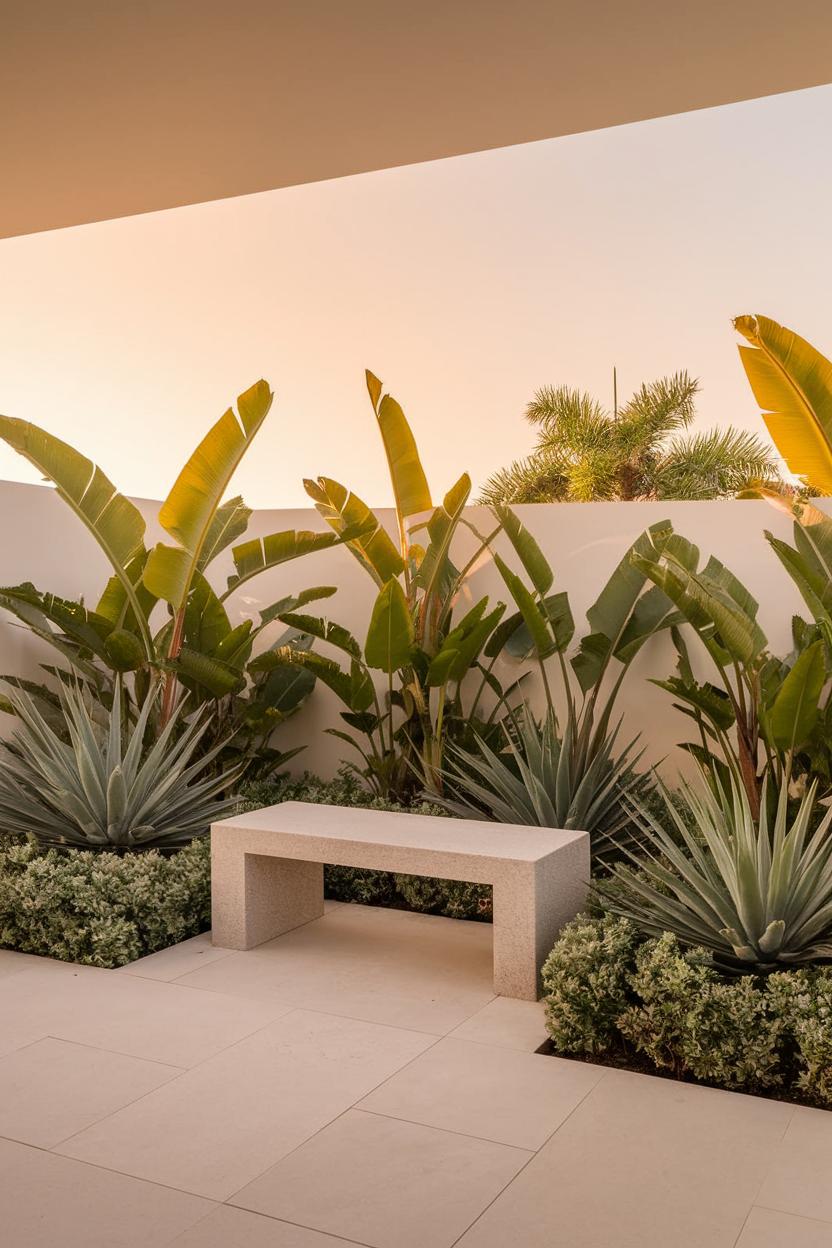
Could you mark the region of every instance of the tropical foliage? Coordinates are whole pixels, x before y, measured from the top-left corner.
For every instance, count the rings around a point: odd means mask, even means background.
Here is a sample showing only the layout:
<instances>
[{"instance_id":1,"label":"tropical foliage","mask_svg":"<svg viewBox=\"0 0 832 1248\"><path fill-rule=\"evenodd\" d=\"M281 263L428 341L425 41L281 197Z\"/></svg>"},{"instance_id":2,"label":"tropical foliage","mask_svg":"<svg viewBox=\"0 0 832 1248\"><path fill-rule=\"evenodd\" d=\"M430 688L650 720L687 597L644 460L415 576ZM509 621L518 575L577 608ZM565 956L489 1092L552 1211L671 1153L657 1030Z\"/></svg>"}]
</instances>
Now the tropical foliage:
<instances>
[{"instance_id":1,"label":"tropical foliage","mask_svg":"<svg viewBox=\"0 0 832 1248\"><path fill-rule=\"evenodd\" d=\"M611 412L589 394L565 386L540 388L526 408L526 419L537 432L537 442L532 454L490 477L482 493L482 501L490 503L530 503L559 501L701 499L728 497L777 477L773 455L762 441L753 434L730 427L693 434L685 432L694 420L698 382L683 372L641 386L622 408L615 397Z\"/></svg>"},{"instance_id":2,"label":"tropical foliage","mask_svg":"<svg viewBox=\"0 0 832 1248\"><path fill-rule=\"evenodd\" d=\"M391 538L371 509L345 486L327 476L305 481L306 491L332 531L332 539L341 541L371 579L376 595L364 644L336 622L287 608L276 617L299 634L322 640L343 656L340 662L310 650L277 648L253 661L254 672L275 672L285 663L302 665L336 693L346 708L341 714L347 729L332 730L361 756L356 769L379 796L401 800L420 785L435 794L442 788L442 763L446 742L470 739L474 729L487 737L500 708L507 706L516 688L503 689L492 668L501 647L494 642L506 605L490 606L487 597L471 603L469 575L488 554L488 543L500 529L483 537L463 514L471 492L471 479L464 473L435 507L410 426L399 403L383 391L382 383L370 372L365 375L373 413L386 452L396 509L396 541ZM482 710L485 691L492 697L490 711ZM474 676L475 686L468 696L465 678ZM380 694L375 684L377 672L386 688Z\"/></svg>"},{"instance_id":3,"label":"tropical foliage","mask_svg":"<svg viewBox=\"0 0 832 1248\"><path fill-rule=\"evenodd\" d=\"M203 742L207 748L224 741L223 761L254 761L268 771L284 759L267 745L274 725L299 707L314 686L314 676L306 669L284 663L281 672L258 676L249 669L254 642L281 612L335 592L334 587L320 587L263 607L256 622L251 617L232 625L227 601L256 575L308 553L334 546L350 535L288 530L243 542L251 512L239 496L224 499L233 475L271 409L274 394L264 380L239 395L236 410L229 408L211 428L184 465L159 512L160 524L172 540L146 549L144 517L136 505L119 492L100 467L61 440L31 423L0 416L0 437L38 468L96 541L113 571L93 609L26 584L0 589L0 604L51 646L104 707L112 705L116 685L121 682L127 713L133 717L149 697L154 707L150 728L160 731L171 718L180 687L189 693L188 714L207 704L217 712ZM214 560L230 547L235 571L224 588L213 588L206 574ZM55 694L46 685L27 687L46 715L55 711ZM290 650L300 639L288 634L272 644ZM164 689L157 707L152 691L160 681Z\"/></svg>"},{"instance_id":4,"label":"tropical foliage","mask_svg":"<svg viewBox=\"0 0 832 1248\"><path fill-rule=\"evenodd\" d=\"M673 695L676 707L695 723L698 740L684 744L711 773L718 775L726 764L735 763L754 817L758 817L764 770L767 766L779 782L786 775L797 777L813 769L811 759L824 753L823 740L828 711L827 666L828 647L823 644L819 630L796 618L793 623L794 651L783 660L773 656L757 619L758 603L734 574L712 555L700 568L699 548L675 533L648 557L635 551L632 562L672 601L678 613L671 629L677 652L676 674L657 684ZM715 679L700 679L689 651L682 624L686 625L708 657Z\"/></svg>"},{"instance_id":5,"label":"tropical foliage","mask_svg":"<svg viewBox=\"0 0 832 1248\"><path fill-rule=\"evenodd\" d=\"M824 495L832 494L832 363L803 338L766 316L744 315L735 319L734 327L748 344L739 347L741 361L771 437L791 471L815 491Z\"/></svg>"},{"instance_id":6,"label":"tropical foliage","mask_svg":"<svg viewBox=\"0 0 832 1248\"><path fill-rule=\"evenodd\" d=\"M616 701L629 666L649 638L672 624L675 617L671 600L634 565L636 556L657 561L672 530L665 521L655 525L626 552L587 614L589 630L567 661L576 628L567 592L553 592L554 572L533 536L509 507L497 506L494 513L528 580L512 570L497 552L494 561L518 610L504 620L487 645L486 653L501 653L523 664L531 660L539 668L547 715L540 724L527 712L508 715L502 722L503 738L493 745L477 737L472 747L457 746L449 750L446 771L446 805L453 811L505 822L582 828L592 833L595 856L609 855L631 821L621 802L624 794L636 790L645 793L650 778L637 774L636 741L619 745L620 720L614 719Z\"/></svg>"},{"instance_id":7,"label":"tropical foliage","mask_svg":"<svg viewBox=\"0 0 832 1248\"><path fill-rule=\"evenodd\" d=\"M236 799L222 796L240 773L211 774L208 770L219 747L195 757L207 724L197 718L177 734L179 708L175 708L149 750L144 747L153 700L146 698L135 723L125 727L120 686L116 684L112 708L98 724L80 688L62 688L59 695L69 736L68 744L50 727L29 695L20 689L12 694L12 706L21 722L10 744L0 747L0 834L33 837L44 845L124 851L182 846L207 831L211 822L232 814Z\"/></svg>"},{"instance_id":8,"label":"tropical foliage","mask_svg":"<svg viewBox=\"0 0 832 1248\"><path fill-rule=\"evenodd\" d=\"M640 931L652 937L672 932L685 947L708 949L719 966L732 971L765 971L782 964L808 963L832 957L832 812L828 810L815 828L816 784L811 785L791 817L787 778L776 790L773 784L764 784L759 814L755 815L739 778L730 773L727 784L711 776L696 788L684 783L678 797L686 817L669 798L661 821L642 807L636 813L650 854L632 857L632 865L614 864L610 880L597 882L607 910L631 920Z\"/></svg>"},{"instance_id":9,"label":"tropical foliage","mask_svg":"<svg viewBox=\"0 0 832 1248\"><path fill-rule=\"evenodd\" d=\"M510 728L506 723L504 748L498 753L478 737L473 748L450 745L446 760L446 795L436 798L447 810L464 818L483 818L507 824L522 824L589 832L595 858L616 855L633 822L621 799L647 787L650 777L636 772L632 744L616 751L616 730L599 740L594 751L576 749L581 732L580 720L567 717L562 734L554 714L549 714L540 724L528 713Z\"/></svg>"}]
</instances>

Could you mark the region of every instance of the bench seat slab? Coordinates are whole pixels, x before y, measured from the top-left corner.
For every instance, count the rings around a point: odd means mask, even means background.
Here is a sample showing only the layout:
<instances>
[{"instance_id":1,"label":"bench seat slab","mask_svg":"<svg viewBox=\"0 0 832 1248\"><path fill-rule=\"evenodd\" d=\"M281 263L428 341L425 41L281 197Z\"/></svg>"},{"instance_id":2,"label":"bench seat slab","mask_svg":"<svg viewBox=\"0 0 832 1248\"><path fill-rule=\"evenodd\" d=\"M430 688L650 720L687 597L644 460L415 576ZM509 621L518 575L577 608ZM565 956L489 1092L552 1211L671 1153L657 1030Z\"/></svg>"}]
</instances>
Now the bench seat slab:
<instances>
[{"instance_id":1,"label":"bench seat slab","mask_svg":"<svg viewBox=\"0 0 832 1248\"><path fill-rule=\"evenodd\" d=\"M299 803L284 803L217 823L212 827L212 939L216 946L240 950L251 949L323 915L323 863L329 863L490 884L493 890L494 989L498 995L534 1000L540 995L539 971L560 930L584 906L589 870L589 839L586 833L496 825L396 813L358 810Z\"/></svg>"}]
</instances>

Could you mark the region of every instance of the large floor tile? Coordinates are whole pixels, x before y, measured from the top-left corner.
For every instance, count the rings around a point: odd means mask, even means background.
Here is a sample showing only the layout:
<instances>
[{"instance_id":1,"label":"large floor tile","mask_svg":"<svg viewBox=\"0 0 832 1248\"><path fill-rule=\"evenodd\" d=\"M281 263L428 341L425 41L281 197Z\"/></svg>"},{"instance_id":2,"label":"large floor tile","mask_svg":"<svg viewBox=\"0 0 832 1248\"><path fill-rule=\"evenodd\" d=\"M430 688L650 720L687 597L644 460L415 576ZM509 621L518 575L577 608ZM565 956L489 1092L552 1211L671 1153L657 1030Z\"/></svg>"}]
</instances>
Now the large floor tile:
<instances>
[{"instance_id":1,"label":"large floor tile","mask_svg":"<svg viewBox=\"0 0 832 1248\"><path fill-rule=\"evenodd\" d=\"M491 926L379 908L343 905L328 911L324 917L253 950L222 959L177 980L178 984L256 999L288 1001L301 1008L325 1010L346 1016L441 1035L459 1025L493 998Z\"/></svg>"},{"instance_id":2,"label":"large floor tile","mask_svg":"<svg viewBox=\"0 0 832 1248\"><path fill-rule=\"evenodd\" d=\"M229 1206L219 1206L196 1225L175 1239L169 1248L348 1248L345 1240Z\"/></svg>"},{"instance_id":3,"label":"large floor tile","mask_svg":"<svg viewBox=\"0 0 832 1248\"><path fill-rule=\"evenodd\" d=\"M158 1087L182 1072L178 1068L51 1038L45 1038L0 1058L0 1135L48 1149Z\"/></svg>"},{"instance_id":4,"label":"large floor tile","mask_svg":"<svg viewBox=\"0 0 832 1248\"><path fill-rule=\"evenodd\" d=\"M478 1214L529 1160L530 1153L489 1142L353 1110L336 1121L235 1196L232 1203L377 1248L449 1248ZM520 1242L513 1234L507 1242Z\"/></svg>"},{"instance_id":5,"label":"large floor tile","mask_svg":"<svg viewBox=\"0 0 832 1248\"><path fill-rule=\"evenodd\" d=\"M766 1207L826 1221L832 1222L832 1121L832 1111L797 1107L780 1146L773 1154L757 1202Z\"/></svg>"},{"instance_id":6,"label":"large floor tile","mask_svg":"<svg viewBox=\"0 0 832 1248\"><path fill-rule=\"evenodd\" d=\"M63 1144L61 1153L198 1194L224 1200L424 1050L431 1040L423 1034L298 1010Z\"/></svg>"},{"instance_id":7,"label":"large floor tile","mask_svg":"<svg viewBox=\"0 0 832 1248\"><path fill-rule=\"evenodd\" d=\"M736 1244L736 1248L832 1248L832 1223L818 1221L764 1208L753 1208Z\"/></svg>"},{"instance_id":8,"label":"large floor tile","mask_svg":"<svg viewBox=\"0 0 832 1248\"><path fill-rule=\"evenodd\" d=\"M0 1056L48 1036L61 1012L57 1003L63 998L66 988L78 981L79 973L87 970L74 964L49 959L31 958L25 962L9 963L9 973L0 977ZM15 964L19 968L16 972L11 969ZM59 990L60 980L66 981ZM21 959L25 955L12 955Z\"/></svg>"},{"instance_id":9,"label":"large floor tile","mask_svg":"<svg viewBox=\"0 0 832 1248\"><path fill-rule=\"evenodd\" d=\"M603 1068L448 1037L439 1042L362 1101L361 1109L531 1150L538 1150L604 1075Z\"/></svg>"},{"instance_id":10,"label":"large floor tile","mask_svg":"<svg viewBox=\"0 0 832 1248\"><path fill-rule=\"evenodd\" d=\"M0 1139L0 1242L8 1248L162 1248L211 1210L210 1203L199 1198L88 1166L24 1145Z\"/></svg>"},{"instance_id":11,"label":"large floor tile","mask_svg":"<svg viewBox=\"0 0 832 1248\"><path fill-rule=\"evenodd\" d=\"M89 967L66 967L63 974L52 968L38 968L0 981L0 1053L46 1035L176 1066L191 1066L209 1057L288 1012L291 1007L274 999L254 1001L207 992L186 991L175 985Z\"/></svg>"},{"instance_id":12,"label":"large floor tile","mask_svg":"<svg viewBox=\"0 0 832 1248\"><path fill-rule=\"evenodd\" d=\"M793 1108L782 1104L626 1072L609 1071L530 1164L463 1238L459 1248L503 1248L510 1243L527 1248L733 1248L768 1166L788 1124Z\"/></svg>"},{"instance_id":13,"label":"large floor tile","mask_svg":"<svg viewBox=\"0 0 832 1248\"><path fill-rule=\"evenodd\" d=\"M459 1026L452 1034L457 1038L532 1052L539 1048L547 1038L545 1023L545 1008L543 1002L522 1001L504 997L496 997Z\"/></svg>"},{"instance_id":14,"label":"large floor tile","mask_svg":"<svg viewBox=\"0 0 832 1248\"><path fill-rule=\"evenodd\" d=\"M23 971L34 968L44 960L33 955L21 953L13 950L0 949L0 979Z\"/></svg>"},{"instance_id":15,"label":"large floor tile","mask_svg":"<svg viewBox=\"0 0 832 1248\"><path fill-rule=\"evenodd\" d=\"M231 955L232 951L213 946L210 931L196 936L162 950L139 959L120 969L119 973L125 975L129 974L162 981L169 982L196 970L210 963Z\"/></svg>"}]
</instances>

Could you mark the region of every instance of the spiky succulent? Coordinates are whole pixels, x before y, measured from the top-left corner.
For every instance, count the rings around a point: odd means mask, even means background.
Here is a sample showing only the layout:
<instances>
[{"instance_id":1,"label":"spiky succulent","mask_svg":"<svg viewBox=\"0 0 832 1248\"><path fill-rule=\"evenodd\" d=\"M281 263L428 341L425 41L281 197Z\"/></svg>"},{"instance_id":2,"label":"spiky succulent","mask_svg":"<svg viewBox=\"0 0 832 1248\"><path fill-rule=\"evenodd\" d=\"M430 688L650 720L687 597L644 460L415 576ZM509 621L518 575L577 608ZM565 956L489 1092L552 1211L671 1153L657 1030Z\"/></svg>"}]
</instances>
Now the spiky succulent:
<instances>
[{"instance_id":1,"label":"spiky succulent","mask_svg":"<svg viewBox=\"0 0 832 1248\"><path fill-rule=\"evenodd\" d=\"M506 735L506 749L499 753L479 738L475 749L448 746L445 776L448 788L444 797L431 797L456 815L506 823L588 831L595 859L618 854L618 842L629 838L632 818L621 802L624 793L644 792L652 783L651 776L635 772L634 741L621 750L617 748L617 728L608 733L592 733L589 719L577 711L565 715L562 728L552 714L539 723L528 713Z\"/></svg>"},{"instance_id":2,"label":"spiky succulent","mask_svg":"<svg viewBox=\"0 0 832 1248\"><path fill-rule=\"evenodd\" d=\"M687 947L705 947L725 969L756 971L832 958L832 810L814 828L817 782L806 791L792 820L789 811L788 776L773 801L773 782L764 785L759 818L754 819L746 792L736 775L730 774L725 783L711 775L696 788L686 783L675 802L666 795L666 819L659 820L642 808L638 815L649 856L634 855L632 867L618 863L609 879L596 884L609 911L629 919L649 937L671 932Z\"/></svg>"},{"instance_id":3,"label":"spiky succulent","mask_svg":"<svg viewBox=\"0 0 832 1248\"><path fill-rule=\"evenodd\" d=\"M182 728L181 707L147 750L143 742L154 699L148 696L134 725L123 725L121 692L117 681L112 708L102 725L95 721L79 687L61 688L60 696L69 742L62 740L24 689L12 689L8 696L20 723L10 743L0 747L0 833L32 835L43 844L91 849L137 850L181 846L207 831L210 823L231 813L235 801L220 796L234 778L234 772L204 777L219 747L194 757L208 723L204 717Z\"/></svg>"}]
</instances>

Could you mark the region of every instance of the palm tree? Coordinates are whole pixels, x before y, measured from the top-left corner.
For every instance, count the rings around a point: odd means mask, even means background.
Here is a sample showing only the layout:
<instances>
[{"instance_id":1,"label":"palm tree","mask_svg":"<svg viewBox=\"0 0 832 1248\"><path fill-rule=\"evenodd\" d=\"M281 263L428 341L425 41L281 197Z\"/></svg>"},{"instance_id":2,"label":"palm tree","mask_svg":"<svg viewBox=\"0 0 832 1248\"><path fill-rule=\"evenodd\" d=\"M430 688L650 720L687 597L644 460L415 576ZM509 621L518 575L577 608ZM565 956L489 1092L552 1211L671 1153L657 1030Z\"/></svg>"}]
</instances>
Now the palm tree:
<instances>
[{"instance_id":1,"label":"palm tree","mask_svg":"<svg viewBox=\"0 0 832 1248\"><path fill-rule=\"evenodd\" d=\"M695 417L694 401L700 383L683 372L641 386L627 403L618 409L615 372L613 412L607 410L588 394L563 386L541 388L526 409L526 419L538 430L537 445L530 455L491 476L482 491L479 501L490 504L567 501L705 499L725 497L778 480L774 454L757 435L731 427L683 435Z\"/></svg>"}]
</instances>

